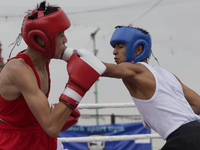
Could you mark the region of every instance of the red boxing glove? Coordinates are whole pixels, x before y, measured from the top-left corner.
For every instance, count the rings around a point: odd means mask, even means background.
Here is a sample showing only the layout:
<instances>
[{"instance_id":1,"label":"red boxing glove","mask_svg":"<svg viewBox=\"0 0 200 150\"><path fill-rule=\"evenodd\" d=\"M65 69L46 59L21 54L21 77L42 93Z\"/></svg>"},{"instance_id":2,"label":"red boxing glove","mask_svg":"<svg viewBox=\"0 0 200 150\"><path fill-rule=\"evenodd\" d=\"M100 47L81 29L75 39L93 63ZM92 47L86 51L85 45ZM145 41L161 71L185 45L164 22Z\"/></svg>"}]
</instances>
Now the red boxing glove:
<instances>
[{"instance_id":1,"label":"red boxing glove","mask_svg":"<svg viewBox=\"0 0 200 150\"><path fill-rule=\"evenodd\" d=\"M61 130L61 132L65 131L74 125L78 122L78 118L80 117L80 113L78 109L77 108L73 110L70 115L68 119ZM53 104L53 108L52 109L58 104L55 104L57 103Z\"/></svg>"},{"instance_id":2,"label":"red boxing glove","mask_svg":"<svg viewBox=\"0 0 200 150\"><path fill-rule=\"evenodd\" d=\"M78 122L78 118L80 117L80 113L78 109L76 107L72 112L65 124L61 130L61 132L62 132L68 129L74 125Z\"/></svg>"},{"instance_id":3,"label":"red boxing glove","mask_svg":"<svg viewBox=\"0 0 200 150\"><path fill-rule=\"evenodd\" d=\"M104 64L99 60L91 53L87 50L81 49L74 53L70 58L67 65L68 75L69 73L69 79L64 91L61 95L59 100L67 105L72 109L75 109L78 105L82 98L85 94L99 77L99 76L105 72L106 68Z\"/></svg>"}]
</instances>

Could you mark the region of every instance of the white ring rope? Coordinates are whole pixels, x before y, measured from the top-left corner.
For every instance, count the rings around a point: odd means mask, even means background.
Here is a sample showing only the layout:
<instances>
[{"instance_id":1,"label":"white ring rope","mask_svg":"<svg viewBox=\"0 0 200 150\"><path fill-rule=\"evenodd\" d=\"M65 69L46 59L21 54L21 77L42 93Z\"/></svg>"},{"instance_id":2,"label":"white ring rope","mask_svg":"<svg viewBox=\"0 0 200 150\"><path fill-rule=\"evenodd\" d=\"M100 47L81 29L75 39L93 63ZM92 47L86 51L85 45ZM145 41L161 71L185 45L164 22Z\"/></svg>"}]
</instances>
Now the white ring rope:
<instances>
[{"instance_id":1,"label":"white ring rope","mask_svg":"<svg viewBox=\"0 0 200 150\"><path fill-rule=\"evenodd\" d=\"M95 103L93 104L80 104L78 107L78 109L95 109L110 108L123 108L127 107L125 108L132 107L136 107L134 103L113 103L115 104L111 103Z\"/></svg>"},{"instance_id":2,"label":"white ring rope","mask_svg":"<svg viewBox=\"0 0 200 150\"><path fill-rule=\"evenodd\" d=\"M106 141L118 141L131 140L148 139L157 138L161 138L159 134L155 133L157 134L145 134L129 135L111 136L106 136L88 137L84 137L66 138L62 137L57 139L63 143L72 142L89 142ZM134 103L100 103L96 103L92 104L80 104L78 107L78 109L94 109L111 108L125 108L136 107Z\"/></svg>"},{"instance_id":3,"label":"white ring rope","mask_svg":"<svg viewBox=\"0 0 200 150\"><path fill-rule=\"evenodd\" d=\"M147 139L158 138L162 138L157 134L139 134L135 135L128 135L112 136L105 136L89 137L84 137L68 138L59 138L57 139L63 143L72 142L90 142L105 141L117 141L132 140Z\"/></svg>"}]
</instances>

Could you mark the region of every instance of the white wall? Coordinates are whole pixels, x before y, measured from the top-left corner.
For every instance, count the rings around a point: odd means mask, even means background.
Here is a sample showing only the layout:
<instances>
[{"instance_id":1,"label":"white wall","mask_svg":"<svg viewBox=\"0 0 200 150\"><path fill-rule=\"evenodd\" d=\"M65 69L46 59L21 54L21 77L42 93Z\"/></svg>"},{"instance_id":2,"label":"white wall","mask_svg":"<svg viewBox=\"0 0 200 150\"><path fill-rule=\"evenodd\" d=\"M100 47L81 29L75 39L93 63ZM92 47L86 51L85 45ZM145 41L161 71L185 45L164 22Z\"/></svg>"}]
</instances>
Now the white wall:
<instances>
[{"instance_id":1,"label":"white wall","mask_svg":"<svg viewBox=\"0 0 200 150\"><path fill-rule=\"evenodd\" d=\"M112 48L109 43L110 38L114 30L114 27L118 25L127 25L132 24L133 26L142 27L151 33L153 45L152 48L154 54L158 59L161 67L162 67L177 75L184 83L193 89L199 94L200 92L200 70L198 66L200 63L200 53L198 44L200 40L200 0L150 0L103 0L99 1L87 0L75 0L71 1L67 0L47 0L51 4L58 4L67 14L71 21L71 27L65 32L68 39L67 45L76 49L83 48L93 52L93 42L90 35L92 33L99 27L100 29L96 35L96 47L98 50L97 58L106 62L114 62L112 54ZM7 46L14 41L20 31L22 20L26 10L35 8L34 7L39 0L32 1L22 0L16 3L14 0L0 0L0 40L3 45L2 48L2 55L5 62L12 47ZM98 82L98 103L107 103L132 102L131 98L125 87L120 80L101 77ZM52 60L51 65L51 69L52 87L49 100L52 103L58 102L58 98L63 90L68 78L65 62L58 60ZM137 109L129 108L125 108L120 112L119 109L109 109L99 110L99 114L138 114ZM95 103L94 85L83 99L81 103ZM13 56L21 50L26 48L26 44L22 41L20 46L15 48L11 56ZM160 148L165 142L161 140L154 140L154 150ZM79 124L95 124L95 121L81 120L80 119ZM81 110L82 115L88 113L95 114L95 110ZM150 64L158 66L157 62L151 57ZM110 122L107 119L104 123Z\"/></svg>"}]
</instances>

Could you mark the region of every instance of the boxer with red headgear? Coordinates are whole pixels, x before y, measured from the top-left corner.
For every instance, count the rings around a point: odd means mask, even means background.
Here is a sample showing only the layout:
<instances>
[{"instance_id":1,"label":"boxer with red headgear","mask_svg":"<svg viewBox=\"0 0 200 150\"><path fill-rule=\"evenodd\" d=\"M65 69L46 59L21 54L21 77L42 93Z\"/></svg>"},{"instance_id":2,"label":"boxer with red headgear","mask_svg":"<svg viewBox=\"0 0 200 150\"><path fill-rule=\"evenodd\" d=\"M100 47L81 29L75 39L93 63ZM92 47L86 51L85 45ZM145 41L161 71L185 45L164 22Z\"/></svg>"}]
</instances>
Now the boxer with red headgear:
<instances>
[{"instance_id":1,"label":"boxer with red headgear","mask_svg":"<svg viewBox=\"0 0 200 150\"><path fill-rule=\"evenodd\" d=\"M77 119L80 115L76 107L78 104L76 97L81 89L85 93L105 70L105 66L95 57L90 62L88 57L81 53L82 51L75 53L73 49L66 48L65 44L67 41L64 31L70 27L70 22L67 16L62 9L56 6L46 5L46 2L42 2L40 6L24 17L24 19L21 30L21 34L28 47L12 58L8 60L8 61L1 71L0 76L0 149L13 150L13 149L46 150L56 150L57 146L57 137L61 131L65 130L73 125L78 121ZM53 109L49 107L48 97L50 90L50 78L49 63L51 58L62 59L66 61L70 60L67 67L69 72L69 81L64 91L59 98L60 102ZM94 61L98 65L91 65ZM102 68L98 69L100 65ZM71 55L74 57L71 59Z\"/></svg>"},{"instance_id":2,"label":"boxer with red headgear","mask_svg":"<svg viewBox=\"0 0 200 150\"><path fill-rule=\"evenodd\" d=\"M48 11L44 11L46 7L40 7L39 9L35 10L28 15L24 17L24 19L21 30L22 36L27 45L38 52L43 56L48 59L54 58L55 57L56 45L56 36L70 27L70 22L67 16L61 8L55 8L54 12L50 13L50 15ZM36 35L37 36L41 37L44 42L43 46L39 45L35 39Z\"/></svg>"}]
</instances>

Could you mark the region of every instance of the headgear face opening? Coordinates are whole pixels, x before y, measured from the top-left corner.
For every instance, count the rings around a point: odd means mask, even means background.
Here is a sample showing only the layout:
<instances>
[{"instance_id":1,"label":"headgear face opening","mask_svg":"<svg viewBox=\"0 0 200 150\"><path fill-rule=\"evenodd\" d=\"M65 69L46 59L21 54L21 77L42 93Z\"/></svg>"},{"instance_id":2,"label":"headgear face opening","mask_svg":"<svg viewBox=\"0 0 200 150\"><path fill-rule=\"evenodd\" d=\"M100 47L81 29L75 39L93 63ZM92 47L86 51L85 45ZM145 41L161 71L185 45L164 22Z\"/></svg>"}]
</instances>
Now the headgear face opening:
<instances>
[{"instance_id":1,"label":"headgear face opening","mask_svg":"<svg viewBox=\"0 0 200 150\"><path fill-rule=\"evenodd\" d=\"M69 28L71 24L67 16L62 9L58 8L58 10L49 14L45 15L44 14L43 10L36 10L24 17L24 19L21 30L22 36L24 40L29 47L33 49L39 53L44 57L48 59L54 58L55 54L56 46L56 36L60 33ZM45 45L45 47L42 47L36 42L34 37L36 36L36 35L41 37L44 41ZM38 16L36 19L32 20L27 18L32 15L37 12L38 12Z\"/></svg>"},{"instance_id":2,"label":"headgear face opening","mask_svg":"<svg viewBox=\"0 0 200 150\"><path fill-rule=\"evenodd\" d=\"M148 58L151 53L151 38L149 34L146 34L141 31L138 29L131 27L120 27L115 30L111 38L110 43L113 48L115 48L115 44L118 43L124 43L126 46L126 62L130 62L134 61L134 63L136 63L146 58ZM136 56L135 57L135 52L136 48L140 45L144 46L143 47L143 50L140 55Z\"/></svg>"}]
</instances>

